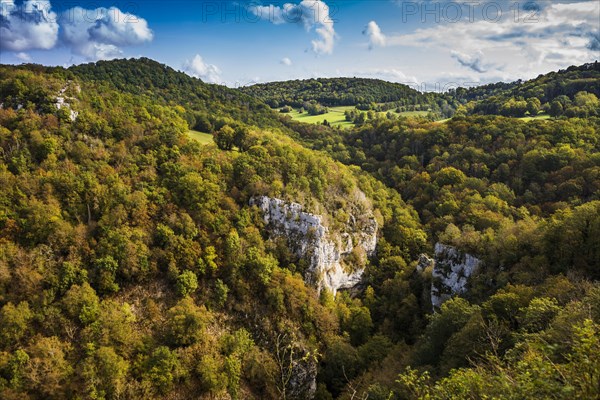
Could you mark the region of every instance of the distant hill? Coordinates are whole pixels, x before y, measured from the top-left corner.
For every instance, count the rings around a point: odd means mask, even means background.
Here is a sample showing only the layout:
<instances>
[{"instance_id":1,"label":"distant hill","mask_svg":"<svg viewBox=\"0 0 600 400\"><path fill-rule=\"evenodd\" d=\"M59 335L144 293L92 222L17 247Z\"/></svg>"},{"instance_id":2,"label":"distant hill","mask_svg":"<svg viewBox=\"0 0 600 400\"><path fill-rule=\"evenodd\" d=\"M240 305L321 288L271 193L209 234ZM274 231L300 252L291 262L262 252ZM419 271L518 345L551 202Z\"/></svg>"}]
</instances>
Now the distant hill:
<instances>
[{"instance_id":1,"label":"distant hill","mask_svg":"<svg viewBox=\"0 0 600 400\"><path fill-rule=\"evenodd\" d=\"M570 97L583 89L600 97L600 64L599 62L585 64L580 66L572 66L564 70L554 71L547 74L543 74L533 79L526 81L519 80L509 83L502 82L479 86L472 88L460 88L453 92L458 99L467 100L482 100L494 96L506 97L508 95L525 97L523 98L537 97L544 102L548 102L561 95L566 95Z\"/></svg>"},{"instance_id":2,"label":"distant hill","mask_svg":"<svg viewBox=\"0 0 600 400\"><path fill-rule=\"evenodd\" d=\"M360 109L367 110L385 111L396 108L402 111L425 110L444 117L452 116L458 108L471 102L470 107L465 111L469 114L480 114L514 116L524 116L528 111L526 101L537 97L540 105L529 105L531 110L538 109L549 113L555 100L559 101L561 106L555 105L554 116L562 115L570 108L570 116L581 115L581 110L575 110L574 100L576 95L581 92L591 93L600 98L600 64L596 62L548 73L527 81L518 80L510 83L501 82L474 87L453 89L445 93L422 93L406 85L376 79L354 78L342 78L297 80L259 84L242 88L241 92L261 100L273 108L287 106L302 107L312 102L326 107L339 106L356 106Z\"/></svg>"},{"instance_id":3,"label":"distant hill","mask_svg":"<svg viewBox=\"0 0 600 400\"><path fill-rule=\"evenodd\" d=\"M388 82L376 79L356 78L334 78L330 79L320 79L298 80L260 84L241 88L240 91L262 100L273 107L288 105L300 108L305 102L316 102L324 106L346 106L375 103L402 102L406 104L422 104L428 101L429 96L402 84Z\"/></svg>"},{"instance_id":4,"label":"distant hill","mask_svg":"<svg viewBox=\"0 0 600 400\"><path fill-rule=\"evenodd\" d=\"M503 108L511 99L515 101L524 101L535 98L539 100L541 108L546 105L546 111L550 111L553 102L557 101L561 106L555 105L557 117L562 113L557 112L571 107L576 95L581 92L587 92L600 98L600 63L596 62L577 66L572 66L567 69L540 75L536 78L526 81L519 80L511 83L496 83L470 88L460 88L451 91L447 94L452 96L455 102L464 104L475 101L475 105L470 112L474 114L481 114L510 115L510 105Z\"/></svg>"},{"instance_id":5,"label":"distant hill","mask_svg":"<svg viewBox=\"0 0 600 400\"><path fill-rule=\"evenodd\" d=\"M212 126L217 118L228 118L243 122L250 125L265 126L279 125L277 118L273 118L272 112L263 102L225 86L204 83L199 79L191 77L184 73L167 66L146 58L137 59L104 61L70 67L69 70L84 81L90 81L108 84L121 91L149 97L156 101L166 105L177 105L185 107L189 111L186 117L192 128L206 118L212 119ZM211 130L199 125L200 130L206 131Z\"/></svg>"}]
</instances>

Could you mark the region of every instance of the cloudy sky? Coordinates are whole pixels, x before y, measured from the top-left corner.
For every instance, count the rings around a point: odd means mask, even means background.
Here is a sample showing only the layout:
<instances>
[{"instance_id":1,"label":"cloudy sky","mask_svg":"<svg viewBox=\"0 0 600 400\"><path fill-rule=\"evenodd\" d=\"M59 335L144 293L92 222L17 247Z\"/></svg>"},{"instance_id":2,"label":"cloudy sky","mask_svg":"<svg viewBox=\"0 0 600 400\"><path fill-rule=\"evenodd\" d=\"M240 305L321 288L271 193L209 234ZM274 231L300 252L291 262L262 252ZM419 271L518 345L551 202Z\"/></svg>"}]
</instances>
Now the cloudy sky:
<instances>
[{"instance_id":1,"label":"cloudy sky","mask_svg":"<svg viewBox=\"0 0 600 400\"><path fill-rule=\"evenodd\" d=\"M316 77L356 76L373 77L410 84L422 90L441 90L453 86L531 78L553 70L600 59L600 0L510 0L419 0L318 1L312 0L264 1L120 1L0 0L0 62L16 64L27 62L64 66L103 59L144 56L157 60L209 82L238 86L259 82Z\"/></svg>"}]
</instances>

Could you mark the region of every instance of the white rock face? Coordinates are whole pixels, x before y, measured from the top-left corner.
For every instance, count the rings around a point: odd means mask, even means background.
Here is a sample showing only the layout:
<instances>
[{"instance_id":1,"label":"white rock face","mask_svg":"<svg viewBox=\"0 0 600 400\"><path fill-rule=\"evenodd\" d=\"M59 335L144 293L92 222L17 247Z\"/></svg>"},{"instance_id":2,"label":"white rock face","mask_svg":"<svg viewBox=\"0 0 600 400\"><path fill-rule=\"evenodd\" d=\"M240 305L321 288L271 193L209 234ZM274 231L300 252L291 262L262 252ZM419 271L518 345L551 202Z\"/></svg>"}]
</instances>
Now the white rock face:
<instances>
[{"instance_id":1,"label":"white rock face","mask_svg":"<svg viewBox=\"0 0 600 400\"><path fill-rule=\"evenodd\" d=\"M432 274L431 300L434 310L438 308L447 300L456 294L461 294L465 293L469 277L479 268L481 261L477 258L467 253L463 253L451 246L437 243L435 247L435 262Z\"/></svg>"},{"instance_id":2,"label":"white rock face","mask_svg":"<svg viewBox=\"0 0 600 400\"><path fill-rule=\"evenodd\" d=\"M374 255L376 247L378 224L372 216L363 217L351 216L344 233L330 233L321 216L303 212L301 204L293 203L287 203L282 200L264 196L252 199L250 204L256 206L262 210L264 218L272 235L285 236L292 251L298 256L309 260L310 265L305 277L306 282L320 289L326 288L334 294L340 289L349 289L357 285L361 280L365 268L349 264L347 259L350 254L363 252L367 258Z\"/></svg>"},{"instance_id":3,"label":"white rock face","mask_svg":"<svg viewBox=\"0 0 600 400\"><path fill-rule=\"evenodd\" d=\"M70 112L69 116L71 120L71 121L75 121L77 118L79 113L71 109L71 106L69 102L66 102L66 100L63 96L67 89L68 89L69 85L66 86L60 90L60 94L56 99L55 107L59 110L63 108L67 108ZM75 100L77 99L71 98L66 98L71 100ZM77 87L78 91L80 91L80 87Z\"/></svg>"}]
</instances>

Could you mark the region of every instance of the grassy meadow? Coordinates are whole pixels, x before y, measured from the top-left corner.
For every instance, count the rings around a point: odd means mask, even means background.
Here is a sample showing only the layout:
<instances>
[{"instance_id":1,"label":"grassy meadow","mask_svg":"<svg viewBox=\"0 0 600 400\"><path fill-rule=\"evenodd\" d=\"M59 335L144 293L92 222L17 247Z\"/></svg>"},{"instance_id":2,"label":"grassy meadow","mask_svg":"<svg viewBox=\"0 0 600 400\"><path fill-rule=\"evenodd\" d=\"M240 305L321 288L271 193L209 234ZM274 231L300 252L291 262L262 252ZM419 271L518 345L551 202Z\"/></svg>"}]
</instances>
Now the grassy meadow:
<instances>
[{"instance_id":1,"label":"grassy meadow","mask_svg":"<svg viewBox=\"0 0 600 400\"><path fill-rule=\"evenodd\" d=\"M200 144L205 145L212 144L214 143L212 134L206 133L201 132L193 130L189 130L187 134L191 138L199 142Z\"/></svg>"},{"instance_id":2,"label":"grassy meadow","mask_svg":"<svg viewBox=\"0 0 600 400\"><path fill-rule=\"evenodd\" d=\"M297 121L312 124L322 124L326 120L333 126L348 127L352 127L353 123L346 121L344 111L356 109L354 106L341 106L337 107L328 107L328 113L313 116L305 112L300 114L296 108L291 112L287 114Z\"/></svg>"}]
</instances>

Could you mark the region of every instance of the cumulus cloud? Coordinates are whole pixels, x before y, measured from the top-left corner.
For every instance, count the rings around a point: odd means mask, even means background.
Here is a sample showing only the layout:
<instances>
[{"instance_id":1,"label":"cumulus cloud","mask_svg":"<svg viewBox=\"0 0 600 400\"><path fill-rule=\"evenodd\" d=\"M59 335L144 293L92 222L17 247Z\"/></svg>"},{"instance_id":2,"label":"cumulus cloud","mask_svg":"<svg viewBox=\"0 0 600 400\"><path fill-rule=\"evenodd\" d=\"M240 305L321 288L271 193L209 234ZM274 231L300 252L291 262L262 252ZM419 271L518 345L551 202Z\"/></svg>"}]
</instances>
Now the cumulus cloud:
<instances>
[{"instance_id":1,"label":"cumulus cloud","mask_svg":"<svg viewBox=\"0 0 600 400\"><path fill-rule=\"evenodd\" d=\"M189 75L200 79L206 82L211 83L220 83L221 79L221 70L215 65L207 64L199 54L196 54L192 60L186 60L183 66L183 71Z\"/></svg>"},{"instance_id":2,"label":"cumulus cloud","mask_svg":"<svg viewBox=\"0 0 600 400\"><path fill-rule=\"evenodd\" d=\"M273 5L261 6L253 6L249 7L249 11L259 18L270 22L276 25L285 24L285 23L301 25L305 28L307 32L314 30L319 38L311 42L313 51L317 54L331 54L334 48L337 35L336 34L333 21L330 16L330 8L324 1L314 0L304 0L297 4L287 3L281 7Z\"/></svg>"},{"instance_id":3,"label":"cumulus cloud","mask_svg":"<svg viewBox=\"0 0 600 400\"><path fill-rule=\"evenodd\" d=\"M461 65L479 73L484 73L488 71L483 65L483 52L479 51L473 56L456 51L452 51L451 54L452 58L456 59Z\"/></svg>"},{"instance_id":4,"label":"cumulus cloud","mask_svg":"<svg viewBox=\"0 0 600 400\"><path fill-rule=\"evenodd\" d=\"M263 20L267 20L276 25L287 23L298 22L291 19L292 11L287 11L296 7L296 6L292 4L286 4L282 7L276 6L271 4L266 6L260 5L254 5L249 7L249 11L253 13L256 16Z\"/></svg>"},{"instance_id":5,"label":"cumulus cloud","mask_svg":"<svg viewBox=\"0 0 600 400\"><path fill-rule=\"evenodd\" d=\"M287 57L284 57L280 62L280 64L287 66L291 66L293 63L291 59Z\"/></svg>"},{"instance_id":6,"label":"cumulus cloud","mask_svg":"<svg viewBox=\"0 0 600 400\"><path fill-rule=\"evenodd\" d=\"M82 56L90 60L109 59L116 58L122 55L122 47L138 45L153 40L153 32L149 29L147 21L132 14L124 12L115 7L90 10L76 7L65 12L62 17L61 32L60 38L62 43L69 47L74 54Z\"/></svg>"},{"instance_id":7,"label":"cumulus cloud","mask_svg":"<svg viewBox=\"0 0 600 400\"><path fill-rule=\"evenodd\" d=\"M502 75L506 80L531 76L570 65L591 62L598 58L598 20L600 13L600 2L591 1L567 2L563 1L545 4L539 11L536 23L515 22L513 13L506 9L502 19L495 22L485 20L465 21L427 25L407 34L393 35L385 35L385 46L399 46L429 49L431 54L442 55L447 53L448 47L454 51L449 55L476 74L484 74L491 76ZM487 63L485 64L480 54L472 55L473 49L485 49ZM491 67L506 63L507 59L511 61L505 69Z\"/></svg>"},{"instance_id":8,"label":"cumulus cloud","mask_svg":"<svg viewBox=\"0 0 600 400\"><path fill-rule=\"evenodd\" d=\"M24 52L20 52L15 55L15 57L18 59L24 62L29 62L32 60L29 54L28 54Z\"/></svg>"},{"instance_id":9,"label":"cumulus cloud","mask_svg":"<svg viewBox=\"0 0 600 400\"><path fill-rule=\"evenodd\" d=\"M50 0L26 0L17 5L14 0L0 0L0 50L23 52L35 49L49 50L59 45L67 46L73 54L82 56L89 60L108 59L122 56L122 47L137 45L153 40L153 32L149 29L147 21L132 14L124 12L115 7L89 10L79 7L72 8L58 15L53 11Z\"/></svg>"},{"instance_id":10,"label":"cumulus cloud","mask_svg":"<svg viewBox=\"0 0 600 400\"><path fill-rule=\"evenodd\" d=\"M363 31L363 35L367 36L369 40L369 49L376 47L384 47L386 44L386 36L382 32L378 24L374 21L370 21Z\"/></svg>"},{"instance_id":11,"label":"cumulus cloud","mask_svg":"<svg viewBox=\"0 0 600 400\"><path fill-rule=\"evenodd\" d=\"M57 22L57 14L51 10L51 5L49 1L38 1L27 0L17 6L13 0L0 0L0 50L4 50L20 52L36 49L51 49L56 45L59 29L59 25Z\"/></svg>"}]
</instances>

